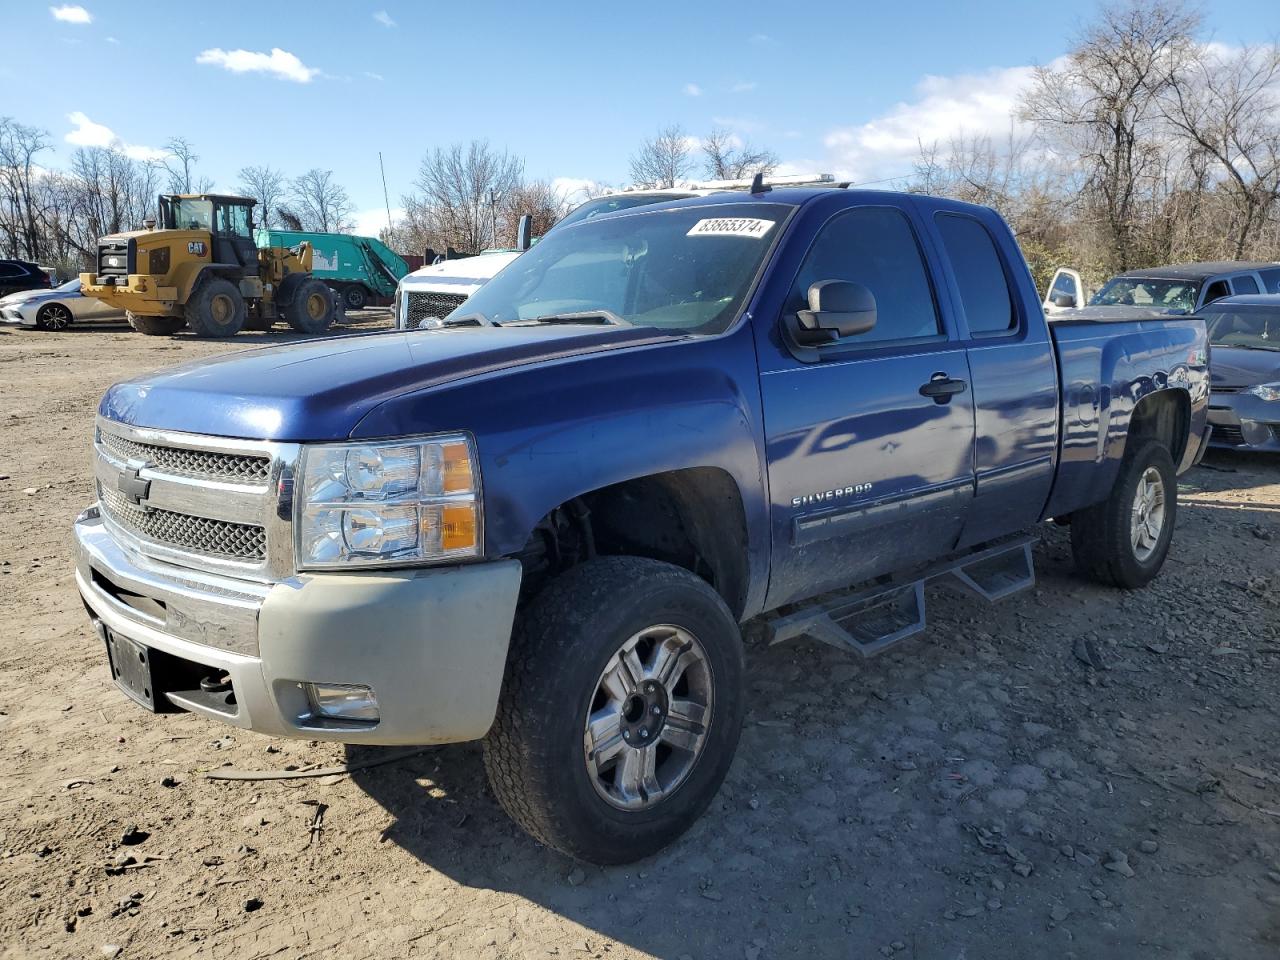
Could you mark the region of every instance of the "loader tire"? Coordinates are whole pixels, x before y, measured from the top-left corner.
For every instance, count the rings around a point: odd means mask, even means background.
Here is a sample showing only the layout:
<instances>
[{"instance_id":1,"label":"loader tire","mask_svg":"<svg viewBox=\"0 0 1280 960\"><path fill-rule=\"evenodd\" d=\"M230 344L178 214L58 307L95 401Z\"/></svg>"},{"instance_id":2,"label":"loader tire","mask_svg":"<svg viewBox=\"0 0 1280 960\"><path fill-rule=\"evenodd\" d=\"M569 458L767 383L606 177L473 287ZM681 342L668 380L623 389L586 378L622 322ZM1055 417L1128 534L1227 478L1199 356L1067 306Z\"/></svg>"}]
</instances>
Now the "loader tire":
<instances>
[{"instance_id":1,"label":"loader tire","mask_svg":"<svg viewBox=\"0 0 1280 960\"><path fill-rule=\"evenodd\" d=\"M129 325L133 330L147 336L166 336L174 334L181 330L185 325L185 319L169 317L145 316L126 311L126 318Z\"/></svg>"},{"instance_id":2,"label":"loader tire","mask_svg":"<svg viewBox=\"0 0 1280 960\"><path fill-rule=\"evenodd\" d=\"M200 284L186 304L185 311L187 323L196 335L203 338L222 338L234 336L245 326L247 307L237 285L224 278L210 278Z\"/></svg>"},{"instance_id":3,"label":"loader tire","mask_svg":"<svg viewBox=\"0 0 1280 960\"><path fill-rule=\"evenodd\" d=\"M289 302L283 305L283 314L289 325L299 332L314 335L322 334L328 331L334 320L335 298L331 290L321 280L309 278L298 284Z\"/></svg>"}]
</instances>

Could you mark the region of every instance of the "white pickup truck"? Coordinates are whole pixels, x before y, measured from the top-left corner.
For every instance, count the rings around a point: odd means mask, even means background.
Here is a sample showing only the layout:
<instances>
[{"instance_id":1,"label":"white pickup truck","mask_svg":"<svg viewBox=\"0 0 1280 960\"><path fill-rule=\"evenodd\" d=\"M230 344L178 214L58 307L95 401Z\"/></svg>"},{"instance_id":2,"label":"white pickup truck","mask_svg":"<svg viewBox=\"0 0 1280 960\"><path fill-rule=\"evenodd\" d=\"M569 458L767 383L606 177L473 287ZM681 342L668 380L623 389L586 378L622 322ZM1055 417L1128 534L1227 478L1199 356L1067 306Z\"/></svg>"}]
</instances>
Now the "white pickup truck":
<instances>
[{"instance_id":1,"label":"white pickup truck","mask_svg":"<svg viewBox=\"0 0 1280 960\"><path fill-rule=\"evenodd\" d=\"M522 249L485 252L476 256L440 261L411 272L402 278L397 288L393 310L397 329L415 329L444 317L525 251ZM627 188L585 201L554 225L554 230L602 215L645 205L732 190L749 189L753 180L712 180L697 182L686 182L671 188ZM770 186L832 186L836 181L831 173L769 177Z\"/></svg>"}]
</instances>

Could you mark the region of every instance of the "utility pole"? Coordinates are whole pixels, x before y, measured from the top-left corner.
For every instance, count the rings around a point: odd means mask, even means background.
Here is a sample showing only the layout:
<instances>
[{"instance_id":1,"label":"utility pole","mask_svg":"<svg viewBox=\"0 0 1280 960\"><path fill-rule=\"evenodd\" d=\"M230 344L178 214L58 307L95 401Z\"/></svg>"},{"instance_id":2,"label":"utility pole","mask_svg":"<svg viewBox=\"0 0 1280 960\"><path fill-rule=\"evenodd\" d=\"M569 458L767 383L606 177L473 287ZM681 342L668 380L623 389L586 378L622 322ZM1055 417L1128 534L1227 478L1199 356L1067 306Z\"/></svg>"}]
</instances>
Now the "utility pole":
<instances>
[{"instance_id":1,"label":"utility pole","mask_svg":"<svg viewBox=\"0 0 1280 960\"><path fill-rule=\"evenodd\" d=\"M496 215L496 204L500 195L495 189L491 188L488 191L488 199L491 210L492 245L496 248L498 245Z\"/></svg>"},{"instance_id":2,"label":"utility pole","mask_svg":"<svg viewBox=\"0 0 1280 960\"><path fill-rule=\"evenodd\" d=\"M389 203L389 198L385 173L385 168L381 151L378 153L383 189L384 187L384 201L386 208L387 219L388 241L390 238L390 234L392 230L392 221Z\"/></svg>"}]
</instances>

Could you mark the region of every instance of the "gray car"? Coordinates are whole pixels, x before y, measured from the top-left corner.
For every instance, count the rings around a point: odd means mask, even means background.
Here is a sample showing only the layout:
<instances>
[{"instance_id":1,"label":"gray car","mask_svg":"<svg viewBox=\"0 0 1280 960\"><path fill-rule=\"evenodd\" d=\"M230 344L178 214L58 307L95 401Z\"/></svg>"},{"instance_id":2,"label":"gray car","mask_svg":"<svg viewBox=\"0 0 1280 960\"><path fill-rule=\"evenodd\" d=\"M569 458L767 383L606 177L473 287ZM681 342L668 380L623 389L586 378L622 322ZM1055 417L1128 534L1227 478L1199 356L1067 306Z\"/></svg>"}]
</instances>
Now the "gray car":
<instances>
[{"instance_id":1,"label":"gray car","mask_svg":"<svg viewBox=\"0 0 1280 960\"><path fill-rule=\"evenodd\" d=\"M1231 297L1215 301L1198 311L1205 319L1210 342L1211 397L1208 419L1212 427L1211 446L1222 448L1280 451L1280 294Z\"/></svg>"},{"instance_id":2,"label":"gray car","mask_svg":"<svg viewBox=\"0 0 1280 960\"><path fill-rule=\"evenodd\" d=\"M1076 317L1081 319L1118 318L1138 319L1147 316L1191 313L1227 296L1280 292L1280 263L1265 261L1225 261L1188 263L1129 271L1112 278L1087 300L1079 272L1066 268L1059 269L1053 278L1043 304L1047 315L1056 318Z\"/></svg>"},{"instance_id":3,"label":"gray car","mask_svg":"<svg viewBox=\"0 0 1280 960\"><path fill-rule=\"evenodd\" d=\"M123 310L95 298L83 296L80 291L80 279L76 278L53 289L23 291L0 298L0 321L54 332L64 330L74 322L123 322L126 318Z\"/></svg>"}]
</instances>

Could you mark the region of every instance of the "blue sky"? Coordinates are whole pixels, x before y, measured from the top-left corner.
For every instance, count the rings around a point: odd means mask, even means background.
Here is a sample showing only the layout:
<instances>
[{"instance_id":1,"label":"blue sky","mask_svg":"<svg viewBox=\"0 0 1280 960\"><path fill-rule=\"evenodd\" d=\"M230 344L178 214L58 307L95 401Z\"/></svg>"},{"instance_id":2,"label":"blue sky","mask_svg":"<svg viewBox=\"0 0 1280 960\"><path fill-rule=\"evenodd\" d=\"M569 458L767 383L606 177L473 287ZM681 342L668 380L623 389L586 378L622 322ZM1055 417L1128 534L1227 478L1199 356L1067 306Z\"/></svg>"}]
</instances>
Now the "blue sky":
<instances>
[{"instance_id":1,"label":"blue sky","mask_svg":"<svg viewBox=\"0 0 1280 960\"><path fill-rule=\"evenodd\" d=\"M313 166L332 169L370 224L383 204L377 152L384 155L393 208L411 187L420 156L430 148L479 137L524 157L528 175L552 180L626 183L628 155L643 138L673 121L695 136L717 126L776 151L789 171L830 171L865 182L909 173L916 139L943 140L957 132L1005 133L1008 112L1034 65L1060 57L1089 6L1067 2L846 2L679 4L524 3L264 2L85 2L78 5L8 2L0 16L7 42L0 66L0 113L48 130L57 151L44 162L62 165L78 144L120 143L139 156L159 148L169 136L183 135L197 147L200 171L229 189L244 164L269 164L293 175ZM1275 0L1212 0L1204 5L1207 38L1231 44L1268 42L1275 27Z\"/></svg>"}]
</instances>

